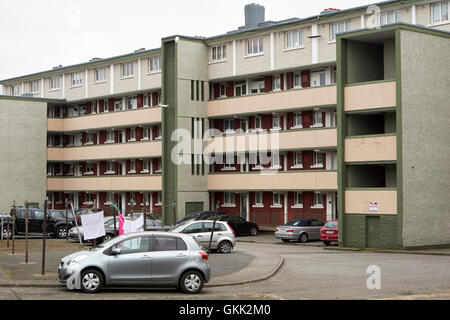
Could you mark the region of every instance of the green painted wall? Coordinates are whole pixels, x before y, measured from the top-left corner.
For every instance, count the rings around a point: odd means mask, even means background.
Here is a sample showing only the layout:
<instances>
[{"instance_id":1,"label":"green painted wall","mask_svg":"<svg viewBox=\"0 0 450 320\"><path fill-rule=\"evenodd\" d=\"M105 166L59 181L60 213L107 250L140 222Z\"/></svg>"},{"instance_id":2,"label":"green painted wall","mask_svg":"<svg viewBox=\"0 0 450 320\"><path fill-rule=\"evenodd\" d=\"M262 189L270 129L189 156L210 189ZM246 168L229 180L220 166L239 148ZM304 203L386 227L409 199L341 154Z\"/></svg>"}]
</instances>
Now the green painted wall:
<instances>
[{"instance_id":1,"label":"green painted wall","mask_svg":"<svg viewBox=\"0 0 450 320\"><path fill-rule=\"evenodd\" d=\"M404 247L450 244L450 219L448 202L450 186L450 134L449 125L450 113L449 94L450 74L448 68L450 64L450 37L442 37L410 31L402 30L401 35L402 120L403 156L403 243Z\"/></svg>"},{"instance_id":2,"label":"green painted wall","mask_svg":"<svg viewBox=\"0 0 450 320\"><path fill-rule=\"evenodd\" d=\"M46 196L47 122L47 102L13 99L0 99L0 212L9 212L11 205L15 199L17 205L23 205L25 201L39 203L42 208Z\"/></svg>"}]
</instances>

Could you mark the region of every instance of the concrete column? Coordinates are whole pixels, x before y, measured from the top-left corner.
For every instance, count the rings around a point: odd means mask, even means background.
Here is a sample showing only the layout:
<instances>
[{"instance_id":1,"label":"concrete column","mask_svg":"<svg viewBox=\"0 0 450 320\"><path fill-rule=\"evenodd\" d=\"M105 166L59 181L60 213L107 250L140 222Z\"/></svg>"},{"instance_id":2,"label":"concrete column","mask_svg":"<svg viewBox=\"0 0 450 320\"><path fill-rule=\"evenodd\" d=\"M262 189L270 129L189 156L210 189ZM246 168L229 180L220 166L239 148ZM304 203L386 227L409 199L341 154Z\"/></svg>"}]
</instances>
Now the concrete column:
<instances>
[{"instance_id":1,"label":"concrete column","mask_svg":"<svg viewBox=\"0 0 450 320\"><path fill-rule=\"evenodd\" d=\"M333 211L333 204L334 200L331 193L327 192L329 193L326 193L326 202L327 200L326 207L326 220L332 220L334 216Z\"/></svg>"},{"instance_id":2,"label":"concrete column","mask_svg":"<svg viewBox=\"0 0 450 320\"><path fill-rule=\"evenodd\" d=\"M318 35L318 25L313 23L312 28L312 64L315 64L319 62L319 38L317 37Z\"/></svg>"},{"instance_id":3,"label":"concrete column","mask_svg":"<svg viewBox=\"0 0 450 320\"><path fill-rule=\"evenodd\" d=\"M111 64L110 67L110 94L114 94L114 64Z\"/></svg>"},{"instance_id":4,"label":"concrete column","mask_svg":"<svg viewBox=\"0 0 450 320\"><path fill-rule=\"evenodd\" d=\"M416 5L412 5L412 11L411 9L412 19L412 24L417 24L417 18L416 9Z\"/></svg>"},{"instance_id":5,"label":"concrete column","mask_svg":"<svg viewBox=\"0 0 450 320\"><path fill-rule=\"evenodd\" d=\"M88 92L89 82L88 75L88 71L86 68L85 75L85 97L87 100L89 92L89 90Z\"/></svg>"},{"instance_id":6,"label":"concrete column","mask_svg":"<svg viewBox=\"0 0 450 320\"><path fill-rule=\"evenodd\" d=\"M288 192L285 192L284 195L284 223L287 223L288 221Z\"/></svg>"},{"instance_id":7,"label":"concrete column","mask_svg":"<svg viewBox=\"0 0 450 320\"><path fill-rule=\"evenodd\" d=\"M141 88L142 79L141 70L141 60L139 57L138 62L138 89L140 92Z\"/></svg>"},{"instance_id":8,"label":"concrete column","mask_svg":"<svg viewBox=\"0 0 450 320\"><path fill-rule=\"evenodd\" d=\"M233 61L233 76L237 75L236 74L236 55L237 57L236 52L236 40L233 40L233 45L232 43L233 49L232 48L233 52L232 50L233 57L232 55Z\"/></svg>"},{"instance_id":9,"label":"concrete column","mask_svg":"<svg viewBox=\"0 0 450 320\"><path fill-rule=\"evenodd\" d=\"M274 34L273 31L270 35L270 62L271 70L274 70L275 68L275 57L274 55L275 51L274 44L275 46L274 38Z\"/></svg>"}]
</instances>

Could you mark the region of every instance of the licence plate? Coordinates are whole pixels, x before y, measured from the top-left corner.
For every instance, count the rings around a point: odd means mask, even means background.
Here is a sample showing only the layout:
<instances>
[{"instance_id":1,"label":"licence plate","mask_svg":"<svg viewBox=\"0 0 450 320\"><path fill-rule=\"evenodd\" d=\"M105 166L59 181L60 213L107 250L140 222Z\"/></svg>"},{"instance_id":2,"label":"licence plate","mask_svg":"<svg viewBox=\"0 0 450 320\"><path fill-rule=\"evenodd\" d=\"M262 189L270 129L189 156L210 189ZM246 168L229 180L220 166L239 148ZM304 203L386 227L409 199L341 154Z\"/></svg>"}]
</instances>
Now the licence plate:
<instances>
[{"instance_id":1,"label":"licence plate","mask_svg":"<svg viewBox=\"0 0 450 320\"><path fill-rule=\"evenodd\" d=\"M334 231L329 230L325 232L327 233L325 234L334 234Z\"/></svg>"}]
</instances>

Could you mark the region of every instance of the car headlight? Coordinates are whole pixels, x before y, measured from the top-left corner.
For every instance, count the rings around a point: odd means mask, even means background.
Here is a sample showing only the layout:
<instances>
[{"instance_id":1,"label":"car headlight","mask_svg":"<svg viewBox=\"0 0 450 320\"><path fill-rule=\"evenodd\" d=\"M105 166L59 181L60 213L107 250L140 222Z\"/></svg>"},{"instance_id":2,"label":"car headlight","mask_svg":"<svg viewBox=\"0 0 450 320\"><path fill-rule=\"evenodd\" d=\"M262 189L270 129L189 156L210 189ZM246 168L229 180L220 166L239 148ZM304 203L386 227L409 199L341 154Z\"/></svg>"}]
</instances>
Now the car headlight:
<instances>
[{"instance_id":1,"label":"car headlight","mask_svg":"<svg viewBox=\"0 0 450 320\"><path fill-rule=\"evenodd\" d=\"M82 255L80 256L79 256L75 258L70 261L69 266L72 265L76 264L86 259L87 257L88 259L88 255Z\"/></svg>"}]
</instances>

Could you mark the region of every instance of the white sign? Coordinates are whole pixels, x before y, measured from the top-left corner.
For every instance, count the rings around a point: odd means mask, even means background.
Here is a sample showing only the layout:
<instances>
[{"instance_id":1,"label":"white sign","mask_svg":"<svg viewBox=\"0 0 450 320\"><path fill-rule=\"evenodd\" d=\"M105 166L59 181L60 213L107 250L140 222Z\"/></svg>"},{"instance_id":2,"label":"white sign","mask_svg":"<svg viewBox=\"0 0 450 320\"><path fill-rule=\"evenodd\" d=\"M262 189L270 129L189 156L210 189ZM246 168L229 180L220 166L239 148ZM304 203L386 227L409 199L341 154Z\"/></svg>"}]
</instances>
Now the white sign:
<instances>
[{"instance_id":1,"label":"white sign","mask_svg":"<svg viewBox=\"0 0 450 320\"><path fill-rule=\"evenodd\" d=\"M369 205L369 211L372 212L378 212L378 203L376 202L370 202Z\"/></svg>"}]
</instances>

